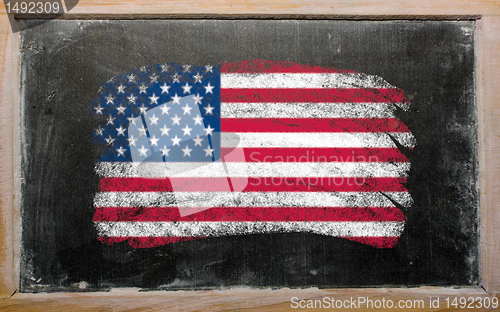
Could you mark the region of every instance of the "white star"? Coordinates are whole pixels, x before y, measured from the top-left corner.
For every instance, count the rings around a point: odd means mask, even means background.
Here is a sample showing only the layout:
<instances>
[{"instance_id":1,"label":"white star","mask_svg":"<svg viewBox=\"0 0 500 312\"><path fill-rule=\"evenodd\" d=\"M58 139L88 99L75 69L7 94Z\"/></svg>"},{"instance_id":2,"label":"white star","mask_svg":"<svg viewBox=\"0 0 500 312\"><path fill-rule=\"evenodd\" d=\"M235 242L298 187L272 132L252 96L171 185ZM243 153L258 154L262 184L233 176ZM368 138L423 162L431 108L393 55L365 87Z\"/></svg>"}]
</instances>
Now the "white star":
<instances>
[{"instance_id":1,"label":"white star","mask_svg":"<svg viewBox=\"0 0 500 312\"><path fill-rule=\"evenodd\" d=\"M170 86L169 86L165 83L161 86L160 87L162 90L161 94L166 93L167 93L168 95L169 91Z\"/></svg>"},{"instance_id":2,"label":"white star","mask_svg":"<svg viewBox=\"0 0 500 312\"><path fill-rule=\"evenodd\" d=\"M145 136L147 135L146 133L147 129L143 126L142 127L137 129L139 131L139 135L141 136Z\"/></svg>"},{"instance_id":3,"label":"white star","mask_svg":"<svg viewBox=\"0 0 500 312\"><path fill-rule=\"evenodd\" d=\"M207 146L207 148L203 150L207 153L206 154L205 156L209 156L211 157L214 150L215 149L211 149L210 146Z\"/></svg>"},{"instance_id":4,"label":"white star","mask_svg":"<svg viewBox=\"0 0 500 312\"><path fill-rule=\"evenodd\" d=\"M106 98L107 103L105 104L114 104L114 102L113 102L115 98L110 94Z\"/></svg>"},{"instance_id":5,"label":"white star","mask_svg":"<svg viewBox=\"0 0 500 312\"><path fill-rule=\"evenodd\" d=\"M146 66L141 66L140 69L141 72L146 72Z\"/></svg>"},{"instance_id":6,"label":"white star","mask_svg":"<svg viewBox=\"0 0 500 312\"><path fill-rule=\"evenodd\" d=\"M173 146L178 145L176 146L180 146L180 144L179 144L181 140L181 139L177 137L177 136L176 134L175 138L171 139L173 143Z\"/></svg>"},{"instance_id":7,"label":"white star","mask_svg":"<svg viewBox=\"0 0 500 312\"><path fill-rule=\"evenodd\" d=\"M180 83L179 79L180 77L176 72L173 77L173 83L178 82L176 83Z\"/></svg>"},{"instance_id":8,"label":"white star","mask_svg":"<svg viewBox=\"0 0 500 312\"><path fill-rule=\"evenodd\" d=\"M129 101L129 103L136 104L136 101L137 97L136 97L132 94L128 97L127 98Z\"/></svg>"},{"instance_id":9,"label":"white star","mask_svg":"<svg viewBox=\"0 0 500 312\"><path fill-rule=\"evenodd\" d=\"M151 121L151 125L157 125L157 123L159 119L159 118L156 117L154 113L153 116L148 119Z\"/></svg>"},{"instance_id":10,"label":"white star","mask_svg":"<svg viewBox=\"0 0 500 312\"><path fill-rule=\"evenodd\" d=\"M183 136L184 134L184 136L189 135L190 137L192 129L193 128L189 128L187 124L184 129L183 127L182 129L184 132Z\"/></svg>"},{"instance_id":11,"label":"white star","mask_svg":"<svg viewBox=\"0 0 500 312\"><path fill-rule=\"evenodd\" d=\"M199 82L200 84L201 82L201 80L203 76L198 73L193 77L195 79L195 83Z\"/></svg>"},{"instance_id":12,"label":"white star","mask_svg":"<svg viewBox=\"0 0 500 312\"><path fill-rule=\"evenodd\" d=\"M207 136L212 134L212 133L214 129L215 128L211 128L209 124L208 127L204 129L206 132L206 134Z\"/></svg>"},{"instance_id":13,"label":"white star","mask_svg":"<svg viewBox=\"0 0 500 312\"><path fill-rule=\"evenodd\" d=\"M99 126L95 131L97 135L101 135L102 136L104 129Z\"/></svg>"},{"instance_id":14,"label":"white star","mask_svg":"<svg viewBox=\"0 0 500 312\"><path fill-rule=\"evenodd\" d=\"M193 86L190 86L187 82L185 86L182 86L184 95L186 93L191 93L191 91L190 91L192 87Z\"/></svg>"},{"instance_id":15,"label":"white star","mask_svg":"<svg viewBox=\"0 0 500 312\"><path fill-rule=\"evenodd\" d=\"M161 135L163 136L164 135L169 136L169 134L170 128L167 128L165 124L164 127L160 129L162 133Z\"/></svg>"},{"instance_id":16,"label":"white star","mask_svg":"<svg viewBox=\"0 0 500 312\"><path fill-rule=\"evenodd\" d=\"M165 146L161 149L159 150L162 152L162 156L169 156L169 154L168 154L170 150L171 149L169 149L164 145Z\"/></svg>"},{"instance_id":17,"label":"white star","mask_svg":"<svg viewBox=\"0 0 500 312\"><path fill-rule=\"evenodd\" d=\"M118 114L124 114L124 112L126 109L126 107L124 107L120 105L120 106L115 109L118 111Z\"/></svg>"},{"instance_id":18,"label":"white star","mask_svg":"<svg viewBox=\"0 0 500 312\"><path fill-rule=\"evenodd\" d=\"M133 124L136 125L136 119L132 114L131 117L127 117L128 121L129 121L129 125Z\"/></svg>"},{"instance_id":19,"label":"white star","mask_svg":"<svg viewBox=\"0 0 500 312\"><path fill-rule=\"evenodd\" d=\"M122 85L121 85L117 87L118 91L117 90L118 95L120 93L124 93L124 90L126 87Z\"/></svg>"},{"instance_id":20,"label":"white star","mask_svg":"<svg viewBox=\"0 0 500 312\"><path fill-rule=\"evenodd\" d=\"M182 66L184 71L185 72L189 72L191 67L191 65L184 65Z\"/></svg>"},{"instance_id":21,"label":"white star","mask_svg":"<svg viewBox=\"0 0 500 312\"><path fill-rule=\"evenodd\" d=\"M116 140L110 136L112 135L109 136L109 137L104 140L108 143L108 145L114 144L112 143Z\"/></svg>"},{"instance_id":22,"label":"white star","mask_svg":"<svg viewBox=\"0 0 500 312\"><path fill-rule=\"evenodd\" d=\"M124 156L124 152L126 151L121 145L120 148L116 150L118 154L118 156Z\"/></svg>"},{"instance_id":23,"label":"white star","mask_svg":"<svg viewBox=\"0 0 500 312\"><path fill-rule=\"evenodd\" d=\"M211 107L209 103L207 107L204 107L205 111L206 114L209 115L213 115L213 111L214 107Z\"/></svg>"},{"instance_id":24,"label":"white star","mask_svg":"<svg viewBox=\"0 0 500 312\"><path fill-rule=\"evenodd\" d=\"M205 92L206 94L210 93L213 94L212 89L213 91L214 86L211 86L209 82L207 85L208 86L203 87L207 90Z\"/></svg>"},{"instance_id":25,"label":"white star","mask_svg":"<svg viewBox=\"0 0 500 312\"><path fill-rule=\"evenodd\" d=\"M209 65L206 65L205 68L206 68L206 72L212 72L212 70L213 66Z\"/></svg>"},{"instance_id":26,"label":"white star","mask_svg":"<svg viewBox=\"0 0 500 312\"><path fill-rule=\"evenodd\" d=\"M156 83L158 79L158 75L157 77L156 74L154 74L148 78L152 79L151 80L151 83Z\"/></svg>"},{"instance_id":27,"label":"white star","mask_svg":"<svg viewBox=\"0 0 500 312\"><path fill-rule=\"evenodd\" d=\"M139 109L141 115L142 114L148 110L148 108L144 106L144 105L143 103Z\"/></svg>"},{"instance_id":28,"label":"white star","mask_svg":"<svg viewBox=\"0 0 500 312\"><path fill-rule=\"evenodd\" d=\"M177 94L177 92L173 98L172 96L173 104L179 104L180 106L180 102L181 96L180 98Z\"/></svg>"},{"instance_id":29,"label":"white star","mask_svg":"<svg viewBox=\"0 0 500 312\"><path fill-rule=\"evenodd\" d=\"M176 124L180 126L180 122L181 118L177 116L177 115L176 113L175 117L170 118L172 119L172 124L174 125Z\"/></svg>"},{"instance_id":30,"label":"white star","mask_svg":"<svg viewBox=\"0 0 500 312\"><path fill-rule=\"evenodd\" d=\"M125 135L124 133L126 129L121 126L118 128L116 128L117 132L117 135Z\"/></svg>"},{"instance_id":31,"label":"white star","mask_svg":"<svg viewBox=\"0 0 500 312\"><path fill-rule=\"evenodd\" d=\"M202 146L201 143L203 140L203 139L198 136L200 135L197 135L197 137L193 139L195 142L194 146L198 146L196 145Z\"/></svg>"},{"instance_id":32,"label":"white star","mask_svg":"<svg viewBox=\"0 0 500 312\"><path fill-rule=\"evenodd\" d=\"M148 94L147 93L147 91L146 91L148 87L143 84L140 86L139 87L140 91L139 94L142 93Z\"/></svg>"},{"instance_id":33,"label":"white star","mask_svg":"<svg viewBox=\"0 0 500 312\"><path fill-rule=\"evenodd\" d=\"M153 135L153 137L149 139L150 141L151 146L158 146L157 141L158 143L159 139L155 137L157 136Z\"/></svg>"},{"instance_id":34,"label":"white star","mask_svg":"<svg viewBox=\"0 0 500 312\"><path fill-rule=\"evenodd\" d=\"M182 149L182 150L184 153L183 157L187 155L188 156L190 157L191 156L190 154L192 150L191 148L190 150L187 144L185 149Z\"/></svg>"},{"instance_id":35,"label":"white star","mask_svg":"<svg viewBox=\"0 0 500 312\"><path fill-rule=\"evenodd\" d=\"M99 106L93 108L96 110L96 114L102 115L103 111L103 106L102 108L99 104Z\"/></svg>"},{"instance_id":36,"label":"white star","mask_svg":"<svg viewBox=\"0 0 500 312\"><path fill-rule=\"evenodd\" d=\"M159 98L159 97L156 96L154 92L153 95L150 97L149 98L151 102L151 104L158 104L157 102Z\"/></svg>"},{"instance_id":37,"label":"white star","mask_svg":"<svg viewBox=\"0 0 500 312\"><path fill-rule=\"evenodd\" d=\"M196 104L202 104L201 100L204 98L202 97L198 94L194 97L195 103Z\"/></svg>"},{"instance_id":38,"label":"white star","mask_svg":"<svg viewBox=\"0 0 500 312\"><path fill-rule=\"evenodd\" d=\"M162 115L165 114L169 115L167 114L169 114L170 107L168 107L166 103L164 105L159 108L162 110Z\"/></svg>"},{"instance_id":39,"label":"white star","mask_svg":"<svg viewBox=\"0 0 500 312\"><path fill-rule=\"evenodd\" d=\"M160 65L162 69L162 72L167 72L168 71L169 65L167 64L163 64L165 65Z\"/></svg>"},{"instance_id":40,"label":"white star","mask_svg":"<svg viewBox=\"0 0 500 312\"><path fill-rule=\"evenodd\" d=\"M131 74L128 76L126 77L128 78L130 82L134 82L136 77L132 74Z\"/></svg>"},{"instance_id":41,"label":"white star","mask_svg":"<svg viewBox=\"0 0 500 312\"><path fill-rule=\"evenodd\" d=\"M129 146L133 146L137 145L134 143L138 140L134 138L132 134L127 140L129 142Z\"/></svg>"},{"instance_id":42,"label":"white star","mask_svg":"<svg viewBox=\"0 0 500 312\"><path fill-rule=\"evenodd\" d=\"M203 119L200 115L196 115L198 116L192 119L195 121L194 125L198 124L203 126L202 122L203 120Z\"/></svg>"},{"instance_id":43,"label":"white star","mask_svg":"<svg viewBox=\"0 0 500 312\"><path fill-rule=\"evenodd\" d=\"M138 150L140 153L140 155L147 156L147 151L149 151L149 149L144 148L144 145L142 145L141 149L138 149Z\"/></svg>"},{"instance_id":44,"label":"white star","mask_svg":"<svg viewBox=\"0 0 500 312\"><path fill-rule=\"evenodd\" d=\"M190 107L186 102L186 106L181 108L184 110L184 115L187 114L191 114L192 107Z\"/></svg>"},{"instance_id":45,"label":"white star","mask_svg":"<svg viewBox=\"0 0 500 312\"><path fill-rule=\"evenodd\" d=\"M116 119L111 116L109 116L107 122L107 124L114 124L114 121Z\"/></svg>"}]
</instances>

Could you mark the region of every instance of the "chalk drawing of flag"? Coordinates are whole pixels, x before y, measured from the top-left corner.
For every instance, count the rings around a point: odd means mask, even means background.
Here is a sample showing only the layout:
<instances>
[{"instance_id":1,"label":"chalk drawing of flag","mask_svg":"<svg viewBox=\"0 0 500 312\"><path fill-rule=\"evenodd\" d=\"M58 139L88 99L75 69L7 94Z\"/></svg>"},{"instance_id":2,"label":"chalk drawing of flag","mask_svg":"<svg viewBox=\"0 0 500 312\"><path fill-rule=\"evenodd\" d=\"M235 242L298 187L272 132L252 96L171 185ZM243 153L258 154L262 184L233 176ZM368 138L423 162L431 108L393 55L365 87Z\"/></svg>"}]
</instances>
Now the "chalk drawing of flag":
<instances>
[{"instance_id":1,"label":"chalk drawing of flag","mask_svg":"<svg viewBox=\"0 0 500 312\"><path fill-rule=\"evenodd\" d=\"M301 232L344 238L381 248L393 248L404 231L405 217L401 209L412 206L412 198L405 186L411 164L400 150L414 148L415 140L409 129L394 116L397 108L408 109L409 103L402 90L394 87L380 77L344 70L284 62L251 60L214 66L165 64L142 68L129 74L115 77L102 86L100 97L91 104L93 113L107 116L107 123L93 131L94 142L108 146L95 169L100 178L100 188L94 199L95 214L93 219L100 240L107 243L126 241L132 246L142 248L189 240L223 236Z\"/></svg>"}]
</instances>

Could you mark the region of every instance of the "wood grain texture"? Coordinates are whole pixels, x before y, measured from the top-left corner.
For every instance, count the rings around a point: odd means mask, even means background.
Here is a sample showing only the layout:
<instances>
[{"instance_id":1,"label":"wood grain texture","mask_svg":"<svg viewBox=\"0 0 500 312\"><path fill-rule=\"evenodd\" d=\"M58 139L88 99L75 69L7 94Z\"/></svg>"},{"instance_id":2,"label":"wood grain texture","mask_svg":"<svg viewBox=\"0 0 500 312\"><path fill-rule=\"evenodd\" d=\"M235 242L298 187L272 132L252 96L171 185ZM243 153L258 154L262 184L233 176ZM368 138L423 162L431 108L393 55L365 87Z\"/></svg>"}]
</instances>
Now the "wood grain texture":
<instances>
[{"instance_id":1,"label":"wood grain texture","mask_svg":"<svg viewBox=\"0 0 500 312\"><path fill-rule=\"evenodd\" d=\"M241 1L235 0L231 1L219 0L207 2L194 0L146 2L130 0L126 1L114 0L101 1L97 0L82 0L71 10L70 15L85 14L104 14L108 15L129 14L219 14L245 14L258 15L267 14L276 15L285 14L308 15L344 15L357 16L409 15L407 16L424 15L428 16L445 15L496 15L500 10L498 1L493 0L487 1L477 0L460 2L455 0L423 1L417 2L413 1L367 0L342 1L322 1L318 0L312 1L304 0L282 1L267 1L263 0ZM5 8L1 7L1 13L5 12Z\"/></svg>"},{"instance_id":2,"label":"wood grain texture","mask_svg":"<svg viewBox=\"0 0 500 312\"><path fill-rule=\"evenodd\" d=\"M482 58L478 60L483 69L479 72L482 85L482 95L482 103L479 101L479 108L483 107L482 112L484 120L483 136L481 142L484 146L484 151L481 174L482 192L481 216L482 258L481 268L483 284L488 291L495 292L500 292L500 249L498 245L498 239L500 228L500 206L499 202L500 182L499 176L500 170L500 121L500 95L498 91L500 80L500 40L499 36L500 28L500 18L486 15L482 20Z\"/></svg>"},{"instance_id":3,"label":"wood grain texture","mask_svg":"<svg viewBox=\"0 0 500 312\"><path fill-rule=\"evenodd\" d=\"M245 288L220 291L174 292L160 292L140 293L136 290L118 290L106 293L48 294L17 294L11 297L18 287L19 263L19 236L17 208L18 194L14 185L19 180L18 173L19 160L18 153L18 106L19 100L18 33L12 33L4 6L0 6L0 174L0 203L1 207L0 224L0 294L3 299L0 305L6 311L28 310L32 311L157 310L222 310L290 310L290 298L295 296L302 299L330 297L345 298L352 296L365 296L398 300L427 299L431 296L476 296L495 295L500 293L500 248L498 244L500 232L500 94L497 90L500 86L500 1L471 1L439 0L418 2L412 1L318 1L221 1L205 2L192 0L151 2L128 0L115 1L81 0L69 14L73 17L131 16L144 14L168 16L190 14L258 15L333 16L379 16L482 16L478 24L477 63L480 157L481 206L481 281L488 294L481 289L470 288L455 290L447 288L322 290L315 289L297 290L282 289L278 290L253 290Z\"/></svg>"},{"instance_id":4,"label":"wood grain texture","mask_svg":"<svg viewBox=\"0 0 500 312\"><path fill-rule=\"evenodd\" d=\"M15 246L19 246L15 239L18 230L15 228L17 224L16 203L16 192L14 188L15 174L16 162L14 140L14 136L17 131L14 125L17 119L14 115L17 99L19 85L16 83L19 79L17 48L18 42L18 34L11 34L9 22L6 14L0 14L0 120L0 175L2 178L0 181L0 203L1 207L0 220L0 240L1 244L0 251L0 296L4 297L12 295L17 288L18 280L18 266L16 258Z\"/></svg>"},{"instance_id":5,"label":"wood grain texture","mask_svg":"<svg viewBox=\"0 0 500 312\"><path fill-rule=\"evenodd\" d=\"M316 288L306 289L279 289L281 290L240 288L218 291L187 291L142 293L132 290L120 290L107 293L47 294L30 295L26 294L19 294L8 300L4 305L5 311L17 311L25 309L31 311L161 311L234 311L277 311L300 310L291 308L291 297L306 300L322 300L326 297L344 301L354 298L364 297L374 301L379 300L392 300L396 305L401 300L415 302L414 300L424 300L426 308L414 310L437 311L459 311L459 309L447 309L445 298L453 298L463 296L485 297L484 291L471 289L464 290L436 288L428 288L402 289L387 289L383 288L370 290L363 289L335 290L321 290ZM439 298L439 308L428 309L430 296L434 299ZM352 311L374 311L374 308L367 308L356 303L358 307ZM408 309L393 308L388 311L403 311Z\"/></svg>"}]
</instances>

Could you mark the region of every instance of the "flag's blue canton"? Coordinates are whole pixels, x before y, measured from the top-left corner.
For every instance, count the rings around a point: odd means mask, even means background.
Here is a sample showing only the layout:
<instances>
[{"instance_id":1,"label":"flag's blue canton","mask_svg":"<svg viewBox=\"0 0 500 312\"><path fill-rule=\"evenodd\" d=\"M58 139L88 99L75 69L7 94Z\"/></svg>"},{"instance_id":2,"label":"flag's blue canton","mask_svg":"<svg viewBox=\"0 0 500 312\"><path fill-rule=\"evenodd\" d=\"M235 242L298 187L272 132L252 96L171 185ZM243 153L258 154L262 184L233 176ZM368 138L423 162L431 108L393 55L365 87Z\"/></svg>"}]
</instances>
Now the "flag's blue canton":
<instances>
[{"instance_id":1,"label":"flag's blue canton","mask_svg":"<svg viewBox=\"0 0 500 312\"><path fill-rule=\"evenodd\" d=\"M107 122L93 131L94 142L98 144L106 144L107 148L100 160L113 162L144 161L214 161L220 158L220 67L183 65L170 63L145 67L128 74L114 77L102 86L99 98L93 101L91 108L93 114L107 116Z\"/></svg>"}]
</instances>

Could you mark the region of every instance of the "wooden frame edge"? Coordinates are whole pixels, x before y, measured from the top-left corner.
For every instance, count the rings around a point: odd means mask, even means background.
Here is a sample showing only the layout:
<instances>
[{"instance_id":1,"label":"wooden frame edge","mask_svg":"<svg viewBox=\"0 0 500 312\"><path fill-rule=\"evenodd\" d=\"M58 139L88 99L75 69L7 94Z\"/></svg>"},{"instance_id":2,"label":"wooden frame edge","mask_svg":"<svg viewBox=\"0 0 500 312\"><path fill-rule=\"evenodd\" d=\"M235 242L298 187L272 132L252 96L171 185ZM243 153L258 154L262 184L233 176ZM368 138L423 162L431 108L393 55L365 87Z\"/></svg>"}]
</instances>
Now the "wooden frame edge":
<instances>
[{"instance_id":1,"label":"wooden frame edge","mask_svg":"<svg viewBox=\"0 0 500 312\"><path fill-rule=\"evenodd\" d=\"M72 311L111 310L115 311L134 310L162 311L169 310L192 311L210 310L277 311L297 310L292 308L292 300L322 300L326 298L343 301L359 300L360 297L375 301L392 301L397 304L402 300L405 302L409 301L413 305L418 300L423 300L427 309L430 300L435 300L439 297L439 308L447 310L446 298L451 299L465 297L472 297L477 298L492 297L482 289L472 288L460 289L432 287L389 289L390 288L358 289L320 289L316 288L302 289L253 289L241 287L225 290L199 291L169 291L139 292L135 289L116 289L106 293L65 293L43 294L16 294L10 299L6 300L5 307L38 311ZM373 308L358 305L355 311L373 311ZM402 311L407 309L385 308L380 311Z\"/></svg>"},{"instance_id":2,"label":"wooden frame edge","mask_svg":"<svg viewBox=\"0 0 500 312\"><path fill-rule=\"evenodd\" d=\"M194 301L199 296L204 297L207 293L231 305L226 297L238 294L247 299L253 298L253 293L261 298L271 296L269 290L238 288L230 290L191 293L183 292L152 292L140 293L135 290L114 290L110 293L36 294L38 295L20 294L13 295L18 288L19 278L19 240L20 230L18 202L20 194L16 185L20 185L19 166L19 106L14 103L20 103L19 64L19 34L11 32L7 14L0 12L0 173L2 178L0 182L0 196L1 214L0 239L2 243L0 250L0 295L4 298L11 298L1 303L20 307L29 302L37 302L50 308L56 302L70 306L83 302L94 302L94 306L99 307L102 301L109 301L110 307L114 299L129 296L133 298L147 298L157 302L172 303L180 298L191 297ZM363 293L376 299L385 294L387 297L412 298L419 294L442 296L451 295L477 296L496 295L500 292L500 250L496 245L496 235L500 235L500 204L494 201L500 198L500 178L496 177L500 170L500 94L495 94L500 82L500 13L488 14L485 8L480 8L484 15L454 15L463 17L472 16L482 18L478 21L476 36L476 70L478 114L479 126L478 133L479 145L481 262L480 267L482 287L454 289L434 287L391 289L384 288L332 290L304 289L300 293L309 298L314 298L333 293L336 297ZM292 294L298 290L279 289L271 293ZM71 17L90 15L89 11L72 15ZM356 19L356 15L338 15L340 17ZM281 301L276 307L282 309L285 303ZM91 9L99 6L95 4L87 6ZM113 15L101 14L100 18ZM215 302L209 300L211 307Z\"/></svg>"},{"instance_id":3,"label":"wooden frame edge","mask_svg":"<svg viewBox=\"0 0 500 312\"><path fill-rule=\"evenodd\" d=\"M18 119L15 115L19 92L19 59L17 54L19 41L19 35L8 31L3 31L10 26L5 14L1 14L0 21L0 69L0 97L1 101L0 110L0 174L3 178L0 182L0 191L1 217L2 225L0 229L0 239L2 243L0 254L0 272L2 273L0 281L0 293L1 297L11 296L16 292L19 272L17 262L18 256L16 239L19 235L17 208L16 202L19 198L19 193L15 191L16 172L14 168L18 168L19 164L15 156L18 149L17 143L14 139L18 131L15 125Z\"/></svg>"},{"instance_id":4,"label":"wooden frame edge","mask_svg":"<svg viewBox=\"0 0 500 312\"><path fill-rule=\"evenodd\" d=\"M496 90L500 83L500 58L498 54L500 47L500 39L498 35L500 28L500 16L486 16L481 20L482 26L481 45L479 49L482 60L478 61L479 82L478 99L479 108L482 108L478 117L482 118L483 127L480 131L480 172L481 194L480 198L481 218L481 281L488 292L496 293L500 292L500 268L499 261L500 251L496 245L497 241L496 237L500 232L500 211L498 202L500 179L496 176L500 168L500 126L498 122L500 115L500 96Z\"/></svg>"},{"instance_id":5,"label":"wooden frame edge","mask_svg":"<svg viewBox=\"0 0 500 312\"><path fill-rule=\"evenodd\" d=\"M488 260L486 256L488 250L487 245L487 235L486 231L487 227L482 225L482 220L487 220L486 207L486 199L484 190L486 186L483 180L486 172L485 162L486 156L486 146L483 142L486 136L485 126L484 101L484 91L482 87L484 82L483 67L483 41L484 39L483 20L479 19L476 24L475 43L476 48L475 53L475 80L477 91L476 101L477 105L478 131L478 145L479 199L479 224L478 228L480 237L479 236L480 246L480 257L479 261L480 279L481 286L486 290L488 286L488 275L484 274L486 271Z\"/></svg>"}]
</instances>

